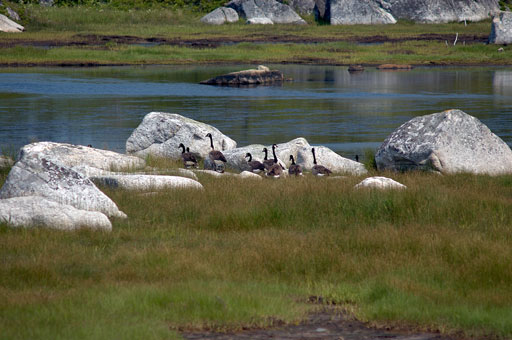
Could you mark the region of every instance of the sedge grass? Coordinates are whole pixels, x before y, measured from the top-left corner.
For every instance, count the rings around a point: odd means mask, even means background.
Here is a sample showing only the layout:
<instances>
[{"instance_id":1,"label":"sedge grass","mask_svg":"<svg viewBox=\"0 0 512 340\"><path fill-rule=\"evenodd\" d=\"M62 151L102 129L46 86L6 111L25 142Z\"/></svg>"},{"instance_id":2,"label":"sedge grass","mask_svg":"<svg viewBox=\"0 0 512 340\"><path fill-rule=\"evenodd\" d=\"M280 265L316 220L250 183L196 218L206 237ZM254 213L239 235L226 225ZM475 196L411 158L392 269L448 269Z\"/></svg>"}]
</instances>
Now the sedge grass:
<instances>
[{"instance_id":1,"label":"sedge grass","mask_svg":"<svg viewBox=\"0 0 512 340\"><path fill-rule=\"evenodd\" d=\"M512 262L512 231L512 176L491 177L467 175L441 176L425 173L387 175L409 186L403 191L353 190L360 177L332 179L311 177L256 181L199 176L205 190L172 190L146 195L120 190L104 190L130 218L113 221L112 233L83 230L74 233L49 230L18 230L0 227L0 326L3 338L30 338L105 339L115 337L160 339L179 336L177 332L183 329L211 329L222 330L271 325L277 320L296 323L313 307L304 303L312 294L340 304L362 319L378 325L385 324L463 333L468 336L492 336L503 338L512 337ZM169 166L164 161L148 159L152 166Z\"/></svg>"}]
</instances>

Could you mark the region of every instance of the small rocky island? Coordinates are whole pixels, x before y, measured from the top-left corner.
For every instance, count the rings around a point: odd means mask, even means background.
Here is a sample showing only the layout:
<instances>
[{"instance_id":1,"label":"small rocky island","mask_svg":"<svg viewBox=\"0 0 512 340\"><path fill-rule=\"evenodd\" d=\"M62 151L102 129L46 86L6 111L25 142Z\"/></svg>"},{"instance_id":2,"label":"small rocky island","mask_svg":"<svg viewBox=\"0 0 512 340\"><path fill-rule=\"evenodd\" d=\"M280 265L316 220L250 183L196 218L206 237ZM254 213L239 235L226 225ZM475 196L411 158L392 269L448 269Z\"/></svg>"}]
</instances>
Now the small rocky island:
<instances>
[{"instance_id":1,"label":"small rocky island","mask_svg":"<svg viewBox=\"0 0 512 340\"><path fill-rule=\"evenodd\" d=\"M256 69L251 69L234 72L218 76L201 82L199 84L225 86L239 86L262 85L267 85L281 83L285 80L282 72L277 70L271 70L265 66L261 65Z\"/></svg>"}]
</instances>

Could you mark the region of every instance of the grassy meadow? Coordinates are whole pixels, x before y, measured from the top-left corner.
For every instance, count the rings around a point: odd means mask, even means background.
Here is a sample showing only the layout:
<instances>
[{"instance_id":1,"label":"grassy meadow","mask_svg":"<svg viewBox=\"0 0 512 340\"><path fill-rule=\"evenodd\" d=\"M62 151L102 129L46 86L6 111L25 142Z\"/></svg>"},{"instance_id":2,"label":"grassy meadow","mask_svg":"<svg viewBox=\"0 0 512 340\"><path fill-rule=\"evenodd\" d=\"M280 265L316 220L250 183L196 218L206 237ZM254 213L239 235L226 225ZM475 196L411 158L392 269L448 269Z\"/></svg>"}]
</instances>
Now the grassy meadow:
<instances>
[{"instance_id":1,"label":"grassy meadow","mask_svg":"<svg viewBox=\"0 0 512 340\"><path fill-rule=\"evenodd\" d=\"M455 64L482 65L512 65L512 54L505 48L505 52L498 52L499 46L466 42L464 37L487 36L490 32L490 21L474 23L420 24L404 21L394 25L369 25L333 26L316 23L312 15L305 18L309 25L247 25L241 20L237 23L219 26L202 24L198 19L205 14L181 9L151 8L135 10L121 10L109 7L44 7L28 5L20 8L26 32L19 34L0 33L0 65L13 65L148 64L242 63L257 63L360 64L375 65L385 63L424 65L451 65ZM429 36L443 36L441 40L424 40ZM376 44L361 43L375 38L380 39ZM457 32L461 36L453 47Z\"/></svg>"},{"instance_id":2,"label":"grassy meadow","mask_svg":"<svg viewBox=\"0 0 512 340\"><path fill-rule=\"evenodd\" d=\"M73 232L0 227L0 339L174 339L183 330L238 330L250 327L268 327L282 322L295 323L320 306L306 302L312 296L319 297L376 326L395 326L475 337L512 338L512 230L512 176L493 177L468 175L441 176L427 173L385 174L408 186L404 191L353 190L362 177L326 178L305 177L258 181L199 176L205 190L166 190L153 194L103 189L130 218L113 220L112 233L84 230ZM166 168L178 165L154 160L152 165ZM0 179L1 184L7 175L5 170Z\"/></svg>"}]
</instances>

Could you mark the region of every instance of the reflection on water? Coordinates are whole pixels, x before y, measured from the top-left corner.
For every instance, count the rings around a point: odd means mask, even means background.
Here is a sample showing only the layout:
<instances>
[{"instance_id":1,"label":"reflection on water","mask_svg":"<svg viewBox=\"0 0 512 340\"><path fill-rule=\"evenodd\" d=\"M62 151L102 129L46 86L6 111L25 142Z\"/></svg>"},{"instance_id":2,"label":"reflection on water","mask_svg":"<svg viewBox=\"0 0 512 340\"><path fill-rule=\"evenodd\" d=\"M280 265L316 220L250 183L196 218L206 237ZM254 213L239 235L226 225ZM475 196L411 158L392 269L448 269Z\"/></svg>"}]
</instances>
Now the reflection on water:
<instances>
[{"instance_id":1,"label":"reflection on water","mask_svg":"<svg viewBox=\"0 0 512 340\"><path fill-rule=\"evenodd\" d=\"M313 144L323 144L350 158L366 149L378 147L388 134L411 117L457 108L479 118L508 143L512 145L512 71L505 68L420 68L406 72L389 72L370 69L362 73L349 74L346 67L281 65L277 67L294 80L279 86L248 88L201 86L199 81L224 73L255 66L253 65L237 66L197 66L70 68L32 68L0 69L0 146L17 148L36 139L88 145L123 152L126 140L145 115L152 111L174 112L214 125L238 142L240 146L252 143L268 144L287 141L301 135Z\"/></svg>"}]
</instances>

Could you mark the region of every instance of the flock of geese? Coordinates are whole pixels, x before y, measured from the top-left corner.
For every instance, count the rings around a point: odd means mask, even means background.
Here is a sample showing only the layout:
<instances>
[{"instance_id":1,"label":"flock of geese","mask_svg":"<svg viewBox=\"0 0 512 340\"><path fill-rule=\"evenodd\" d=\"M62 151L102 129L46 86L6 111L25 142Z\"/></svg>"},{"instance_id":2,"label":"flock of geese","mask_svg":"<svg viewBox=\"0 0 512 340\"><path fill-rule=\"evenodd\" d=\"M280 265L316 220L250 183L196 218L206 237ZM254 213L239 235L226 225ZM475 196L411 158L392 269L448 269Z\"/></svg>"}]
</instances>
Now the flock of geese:
<instances>
[{"instance_id":1,"label":"flock of geese","mask_svg":"<svg viewBox=\"0 0 512 340\"><path fill-rule=\"evenodd\" d=\"M245 158L248 158L247 163L250 167L250 171L257 174L260 173L264 173L270 177L278 178L284 173L285 167L279 164L275 150L278 146L273 143L272 148L273 159L268 159L268 150L265 146L262 151L264 154L264 158L263 162L252 159L251 153L246 153ZM198 168L198 162L193 153L191 153L189 148L182 143L177 147L182 149L181 157L185 168ZM209 133L204 137L210 139L210 144L211 150L208 155L210 160L214 163L219 162L227 163L227 160L221 151L215 150L211 133ZM312 174L316 176L328 176L333 172L326 167L317 164L315 152L315 148L312 148L313 160ZM288 174L291 175L299 176L303 175L302 167L300 165L296 164L293 155L290 155L291 164L288 170ZM224 172L223 167L220 172Z\"/></svg>"}]
</instances>

